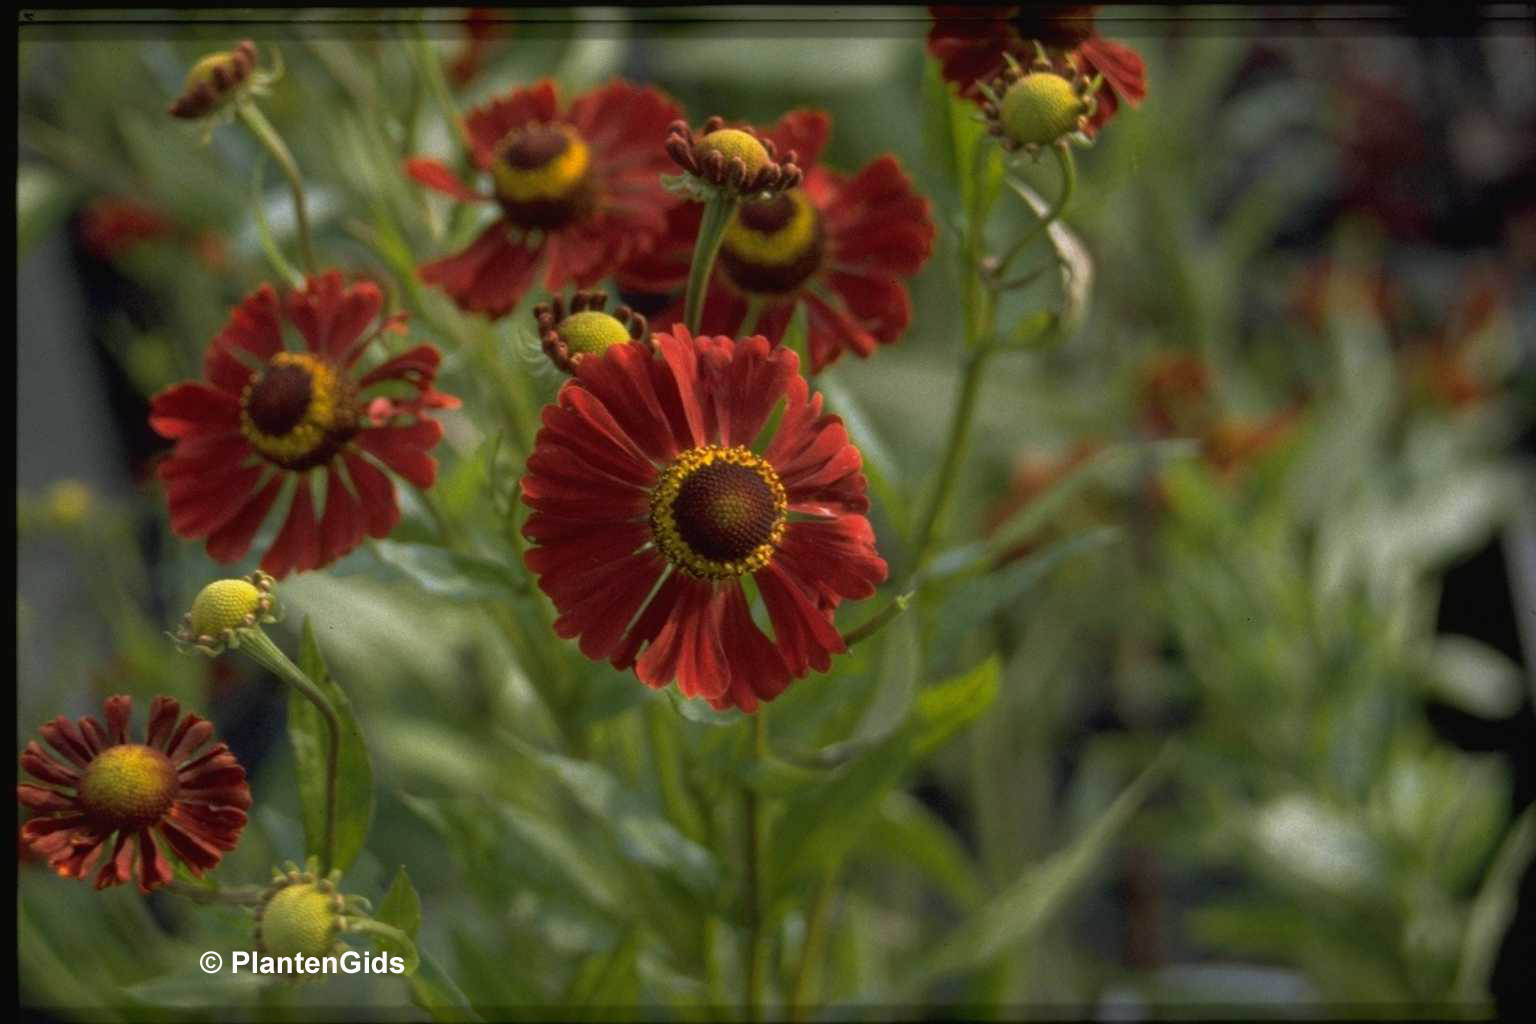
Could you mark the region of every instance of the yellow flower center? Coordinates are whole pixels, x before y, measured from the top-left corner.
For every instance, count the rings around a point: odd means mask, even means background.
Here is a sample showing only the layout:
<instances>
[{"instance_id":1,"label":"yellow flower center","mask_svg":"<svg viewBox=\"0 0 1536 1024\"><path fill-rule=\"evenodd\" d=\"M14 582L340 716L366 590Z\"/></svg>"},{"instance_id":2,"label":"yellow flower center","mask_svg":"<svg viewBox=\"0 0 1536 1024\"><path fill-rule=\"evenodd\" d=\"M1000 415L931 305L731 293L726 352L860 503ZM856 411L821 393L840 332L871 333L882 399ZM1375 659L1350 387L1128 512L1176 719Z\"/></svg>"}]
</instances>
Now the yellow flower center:
<instances>
[{"instance_id":1,"label":"yellow flower center","mask_svg":"<svg viewBox=\"0 0 1536 1024\"><path fill-rule=\"evenodd\" d=\"M572 314L559 322L555 330L572 355L599 355L614 345L626 343L632 339L628 328L613 316L597 310L587 310Z\"/></svg>"},{"instance_id":2,"label":"yellow flower center","mask_svg":"<svg viewBox=\"0 0 1536 1024\"><path fill-rule=\"evenodd\" d=\"M313 883L297 883L280 888L268 900L262 911L259 928L260 946L263 953L274 957L323 956L331 952L338 929L337 912L338 898L334 890L322 890Z\"/></svg>"},{"instance_id":3,"label":"yellow flower center","mask_svg":"<svg viewBox=\"0 0 1536 1024\"><path fill-rule=\"evenodd\" d=\"M999 112L999 117L1006 133L1014 141L1023 145L1046 146L1078 128L1079 120L1088 107L1066 78L1052 72L1042 71L1027 74L1011 86L1003 98Z\"/></svg>"},{"instance_id":4,"label":"yellow flower center","mask_svg":"<svg viewBox=\"0 0 1536 1024\"><path fill-rule=\"evenodd\" d=\"M696 143L695 150L699 157L711 152L719 152L728 164L734 157L743 160L749 178L770 163L770 158L764 145L749 132L737 129L720 129L704 136Z\"/></svg>"},{"instance_id":5,"label":"yellow flower center","mask_svg":"<svg viewBox=\"0 0 1536 1024\"><path fill-rule=\"evenodd\" d=\"M330 364L310 354L283 352L273 357L265 369L248 384L241 398L241 432L258 452L271 461L287 469L304 470L326 463L360 428L354 386Z\"/></svg>"},{"instance_id":6,"label":"yellow flower center","mask_svg":"<svg viewBox=\"0 0 1536 1024\"><path fill-rule=\"evenodd\" d=\"M511 134L501 144L491 169L496 194L509 218L519 226L550 229L562 226L580 216L591 203L589 149L575 129L567 125L537 124Z\"/></svg>"},{"instance_id":7,"label":"yellow flower center","mask_svg":"<svg viewBox=\"0 0 1536 1024\"><path fill-rule=\"evenodd\" d=\"M728 227L722 243L720 262L730 283L744 293L778 297L792 292L818 269L822 254L822 234L819 214L803 189L796 188L777 194L770 199L740 204Z\"/></svg>"},{"instance_id":8,"label":"yellow flower center","mask_svg":"<svg viewBox=\"0 0 1536 1024\"><path fill-rule=\"evenodd\" d=\"M180 790L175 769L167 757L158 750L142 744L124 744L108 747L89 763L81 779L78 790L79 800L95 823L110 829L136 830L157 823L169 809Z\"/></svg>"},{"instance_id":9,"label":"yellow flower center","mask_svg":"<svg viewBox=\"0 0 1536 1024\"><path fill-rule=\"evenodd\" d=\"M195 636L220 637L225 630L239 628L247 624L247 616L254 616L259 612L264 593L245 579L227 579L213 582L205 586L195 599L191 609L191 630Z\"/></svg>"},{"instance_id":10,"label":"yellow flower center","mask_svg":"<svg viewBox=\"0 0 1536 1024\"><path fill-rule=\"evenodd\" d=\"M650 499L650 519L655 543L672 564L697 578L727 579L755 571L767 564L784 533L787 517L787 495L772 466L742 446L726 448L712 445L691 449L681 454L664 472Z\"/></svg>"}]
</instances>

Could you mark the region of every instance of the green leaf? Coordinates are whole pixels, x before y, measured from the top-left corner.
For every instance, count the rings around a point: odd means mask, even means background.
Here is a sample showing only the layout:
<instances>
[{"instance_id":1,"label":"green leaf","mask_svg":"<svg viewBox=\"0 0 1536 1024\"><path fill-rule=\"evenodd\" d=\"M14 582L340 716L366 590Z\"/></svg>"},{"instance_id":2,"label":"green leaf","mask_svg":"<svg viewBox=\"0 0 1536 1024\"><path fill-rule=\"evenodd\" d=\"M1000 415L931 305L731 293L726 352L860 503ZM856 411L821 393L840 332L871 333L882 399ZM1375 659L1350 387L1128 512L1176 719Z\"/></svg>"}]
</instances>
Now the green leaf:
<instances>
[{"instance_id":1,"label":"green leaf","mask_svg":"<svg viewBox=\"0 0 1536 1024\"><path fill-rule=\"evenodd\" d=\"M253 195L251 207L255 213L255 224L262 250L274 272L295 288L303 287L304 278L287 260L283 255L272 232L266 216L261 181L262 162L257 160L253 172Z\"/></svg>"},{"instance_id":2,"label":"green leaf","mask_svg":"<svg viewBox=\"0 0 1536 1024\"><path fill-rule=\"evenodd\" d=\"M673 876L697 896L710 900L720 882L720 870L713 853L683 835L641 796L623 787L617 778L599 765L539 750L510 735L507 741L558 784L611 834L627 859Z\"/></svg>"},{"instance_id":3,"label":"green leaf","mask_svg":"<svg viewBox=\"0 0 1536 1024\"><path fill-rule=\"evenodd\" d=\"M419 964L418 952L414 944L421 922L421 906L419 897L407 874L405 867L401 864L390 887L374 912L374 919L400 930L413 942L408 948L382 935L376 935L379 944L386 952L401 955L406 961L406 974L414 974Z\"/></svg>"},{"instance_id":4,"label":"green leaf","mask_svg":"<svg viewBox=\"0 0 1536 1024\"><path fill-rule=\"evenodd\" d=\"M924 689L918 696L913 718L915 731L911 742L914 756L921 757L936 749L989 708L997 696L1001 663L995 654L967 672Z\"/></svg>"},{"instance_id":5,"label":"green leaf","mask_svg":"<svg viewBox=\"0 0 1536 1024\"><path fill-rule=\"evenodd\" d=\"M528 589L524 577L505 564L486 558L452 551L435 545L379 540L372 545L381 561L402 574L429 594L457 601L515 601Z\"/></svg>"},{"instance_id":6,"label":"green leaf","mask_svg":"<svg viewBox=\"0 0 1536 1024\"><path fill-rule=\"evenodd\" d=\"M864 837L863 849L870 855L898 858L918 869L939 885L961 910L973 911L983 902L985 895L975 863L956 834L927 806L902 790L892 790L881 800L878 817Z\"/></svg>"},{"instance_id":7,"label":"green leaf","mask_svg":"<svg viewBox=\"0 0 1536 1024\"><path fill-rule=\"evenodd\" d=\"M714 709L706 700L686 698L677 693L675 687L668 687L664 692L676 711L687 720L700 724L715 726L734 726L748 716L734 708L719 710Z\"/></svg>"},{"instance_id":8,"label":"green leaf","mask_svg":"<svg viewBox=\"0 0 1536 1024\"><path fill-rule=\"evenodd\" d=\"M1487 998L1489 982L1500 945L1518 905L1520 880L1536 852L1536 806L1528 806L1511 827L1492 864L1475 899L1465 928L1459 965L1455 985L1456 999L1471 1001Z\"/></svg>"},{"instance_id":9,"label":"green leaf","mask_svg":"<svg viewBox=\"0 0 1536 1024\"><path fill-rule=\"evenodd\" d=\"M35 163L26 163L18 168L16 186L17 216L17 257L19 265L34 246L67 216L79 190L62 176Z\"/></svg>"},{"instance_id":10,"label":"green leaf","mask_svg":"<svg viewBox=\"0 0 1536 1024\"><path fill-rule=\"evenodd\" d=\"M340 724L339 765L336 798L334 868L345 871L363 849L374 809L372 769L363 736L354 717L350 700L330 675L315 635L311 619L304 621L298 666L333 707ZM326 722L319 710L297 689L289 690L288 729L295 756L297 781L308 854L323 856L329 740Z\"/></svg>"},{"instance_id":11,"label":"green leaf","mask_svg":"<svg viewBox=\"0 0 1536 1024\"><path fill-rule=\"evenodd\" d=\"M1063 294L1063 303L1058 322L1061 338L1073 337L1086 319L1094 275L1094 266L1090 255L1081 240L1062 219L1058 218L1047 227L1047 235L1056 254L1061 274ZM1045 216L1051 205L1025 184L1010 178L1007 182L1039 218Z\"/></svg>"},{"instance_id":12,"label":"green leaf","mask_svg":"<svg viewBox=\"0 0 1536 1024\"><path fill-rule=\"evenodd\" d=\"M621 942L612 950L591 955L584 959L573 976L562 1001L562 1006L587 1010L589 1020L593 1011L634 1005L638 1000L640 992L637 969L641 932L639 928L631 928L625 934Z\"/></svg>"},{"instance_id":13,"label":"green leaf","mask_svg":"<svg viewBox=\"0 0 1536 1024\"><path fill-rule=\"evenodd\" d=\"M1091 879L1093 869L1120 831L1126 826L1153 788L1165 777L1172 766L1172 748L1166 748L1081 836L1039 865L1027 867L1016 880L942 940L932 945L911 969L900 974L899 991L901 998L915 998L923 989L944 976L984 966L1008 950L1038 934L1069 899Z\"/></svg>"},{"instance_id":14,"label":"green leaf","mask_svg":"<svg viewBox=\"0 0 1536 1024\"><path fill-rule=\"evenodd\" d=\"M471 1007L466 997L433 957L422 953L418 970L408 978L412 1002L428 1012L435 1022L476 1022L482 1019Z\"/></svg>"}]
</instances>

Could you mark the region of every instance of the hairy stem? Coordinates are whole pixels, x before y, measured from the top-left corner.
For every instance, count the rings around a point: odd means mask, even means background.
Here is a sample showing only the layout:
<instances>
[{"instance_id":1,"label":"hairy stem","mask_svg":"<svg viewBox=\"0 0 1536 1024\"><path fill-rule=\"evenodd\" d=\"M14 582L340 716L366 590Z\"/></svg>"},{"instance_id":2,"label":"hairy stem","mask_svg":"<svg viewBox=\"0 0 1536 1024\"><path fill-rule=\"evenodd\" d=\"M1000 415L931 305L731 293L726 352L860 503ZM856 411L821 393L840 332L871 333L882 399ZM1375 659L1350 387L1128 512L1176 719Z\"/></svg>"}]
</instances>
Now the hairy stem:
<instances>
[{"instance_id":1,"label":"hairy stem","mask_svg":"<svg viewBox=\"0 0 1536 1024\"><path fill-rule=\"evenodd\" d=\"M280 166L291 188L303 264L307 273L313 274L317 269L301 174L285 142L255 104L247 99L238 103L238 111L241 118L257 139Z\"/></svg>"}]
</instances>

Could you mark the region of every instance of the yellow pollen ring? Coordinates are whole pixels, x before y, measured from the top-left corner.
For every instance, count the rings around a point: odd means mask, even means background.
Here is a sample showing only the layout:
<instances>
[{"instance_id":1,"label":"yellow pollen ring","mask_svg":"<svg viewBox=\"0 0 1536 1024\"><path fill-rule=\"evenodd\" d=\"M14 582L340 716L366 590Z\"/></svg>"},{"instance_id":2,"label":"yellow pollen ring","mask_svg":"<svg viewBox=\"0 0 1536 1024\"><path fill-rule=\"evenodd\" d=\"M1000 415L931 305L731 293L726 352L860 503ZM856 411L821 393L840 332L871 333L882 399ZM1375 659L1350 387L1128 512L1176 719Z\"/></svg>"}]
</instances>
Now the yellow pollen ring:
<instances>
[{"instance_id":1,"label":"yellow pollen ring","mask_svg":"<svg viewBox=\"0 0 1536 1024\"><path fill-rule=\"evenodd\" d=\"M819 214L801 189L797 188L782 194L795 206L790 219L776 230L766 233L748 226L742 221L739 207L726 231L723 244L734 255L743 261L763 266L788 266L800 260L816 244Z\"/></svg>"},{"instance_id":2,"label":"yellow pollen ring","mask_svg":"<svg viewBox=\"0 0 1536 1024\"><path fill-rule=\"evenodd\" d=\"M283 352L274 356L269 363L269 368L296 367L306 372L309 380L309 402L301 420L281 436L264 433L256 424L248 411L254 391L261 384L265 374L254 376L241 395L241 429L244 436L261 454L281 463L293 463L316 451L326 442L328 433L340 425L339 383L335 368L310 354Z\"/></svg>"},{"instance_id":3,"label":"yellow pollen ring","mask_svg":"<svg viewBox=\"0 0 1536 1024\"><path fill-rule=\"evenodd\" d=\"M707 579L728 579L756 571L767 565L784 534L787 520L787 494L776 472L769 463L742 446L726 447L710 445L684 451L663 473L660 482L650 497L650 518L655 544L673 565L695 577ZM697 553L681 535L673 510L673 505L684 483L697 471L716 462L737 465L751 470L759 476L772 494L775 508L775 519L768 539L740 560L725 561L711 559Z\"/></svg>"},{"instance_id":4,"label":"yellow pollen ring","mask_svg":"<svg viewBox=\"0 0 1536 1024\"><path fill-rule=\"evenodd\" d=\"M511 166L505 159L497 159L492 165L491 170L497 195L503 199L514 202L563 199L575 190L585 178L590 165L590 154L588 148L574 128L562 125L557 128L566 138L566 147L545 165L534 168L519 168Z\"/></svg>"}]
</instances>

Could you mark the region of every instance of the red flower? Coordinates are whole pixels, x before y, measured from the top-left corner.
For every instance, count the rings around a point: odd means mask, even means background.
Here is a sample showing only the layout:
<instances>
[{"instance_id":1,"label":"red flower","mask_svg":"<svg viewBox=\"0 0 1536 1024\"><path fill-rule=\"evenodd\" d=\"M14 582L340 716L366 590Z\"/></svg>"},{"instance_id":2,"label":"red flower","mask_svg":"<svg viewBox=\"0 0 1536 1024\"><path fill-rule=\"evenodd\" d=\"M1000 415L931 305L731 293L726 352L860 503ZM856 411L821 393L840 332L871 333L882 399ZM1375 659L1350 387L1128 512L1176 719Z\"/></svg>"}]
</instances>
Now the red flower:
<instances>
[{"instance_id":1,"label":"red flower","mask_svg":"<svg viewBox=\"0 0 1536 1024\"><path fill-rule=\"evenodd\" d=\"M244 769L222 741L202 751L213 735L213 725L193 713L181 718L177 700L158 696L151 704L146 744L131 743L126 736L133 700L120 694L105 701L107 727L89 715L74 722L62 715L39 729L43 738L59 756L52 756L35 740L28 743L19 760L26 773L47 785L17 784L18 801L38 814L22 826L19 840L63 877L83 878L100 858L113 834L118 837L94 882L97 889L130 881L137 869L139 887L147 892L172 880L172 868L156 842L155 835L199 878L237 845L251 800Z\"/></svg>"},{"instance_id":2,"label":"red flower","mask_svg":"<svg viewBox=\"0 0 1536 1024\"><path fill-rule=\"evenodd\" d=\"M476 7L469 10L462 22L465 37L459 53L448 66L448 77L454 88L461 89L479 73L483 65L486 52L490 49L497 34L495 13L493 9Z\"/></svg>"},{"instance_id":3,"label":"red flower","mask_svg":"<svg viewBox=\"0 0 1536 1024\"><path fill-rule=\"evenodd\" d=\"M150 425L177 445L157 471L168 492L172 530L186 538L206 537L207 554L220 563L240 560L289 478L295 482L282 527L260 566L276 577L329 564L359 546L365 533L386 537L400 518L393 487L381 464L420 488L432 486L437 462L428 454L442 436L442 426L425 415L430 408L455 408L459 401L432 388L441 356L432 345L419 345L360 374L355 366L371 342L385 331L404 331L403 315L387 318L369 331L383 306L380 290L368 281L346 286L337 271L313 277L283 302L268 284L246 297L208 349L204 361L206 382L185 382L160 393L152 401ZM311 471L324 469L324 511L317 519ZM285 319L306 342L303 351L286 350L282 333Z\"/></svg>"},{"instance_id":4,"label":"red flower","mask_svg":"<svg viewBox=\"0 0 1536 1024\"><path fill-rule=\"evenodd\" d=\"M176 228L170 221L152 208L132 200L111 197L98 199L88 205L83 213L80 225L81 236L88 248L100 259L110 261L138 243L175 234Z\"/></svg>"},{"instance_id":5,"label":"red flower","mask_svg":"<svg viewBox=\"0 0 1536 1024\"><path fill-rule=\"evenodd\" d=\"M750 712L813 668L824 672L845 644L832 619L841 600L869 597L888 571L875 549L859 455L837 416L822 414L820 394L810 396L793 351L771 347L765 338L692 337L682 328L652 335L661 357L636 342L576 362L573 376L545 412L522 485L523 501L534 510L522 531L534 544L524 559L560 613L554 629L562 638L578 637L583 654L633 671L642 682L659 689L675 679L682 694ZM751 574L773 632L772 640L753 620L741 577ZM773 435L757 437L782 399L783 414Z\"/></svg>"},{"instance_id":6,"label":"red flower","mask_svg":"<svg viewBox=\"0 0 1536 1024\"><path fill-rule=\"evenodd\" d=\"M930 6L935 21L928 38L928 51L940 61L942 78L957 85L963 97L978 98L978 84L990 81L1006 67L1005 52L1026 68L1036 57L1035 42L1039 42L1061 70L1076 69L1088 75L1103 74L1104 86L1096 94L1097 106L1087 129L1092 135L1113 116L1121 100L1136 108L1146 95L1145 68L1142 57L1130 47L1098 36L1093 25L1095 4L1041 9L1014 7Z\"/></svg>"},{"instance_id":7,"label":"red flower","mask_svg":"<svg viewBox=\"0 0 1536 1024\"><path fill-rule=\"evenodd\" d=\"M809 316L808 343L813 372L818 372L847 350L867 358L879 344L893 343L909 324L912 308L904 280L918 272L930 254L935 231L927 200L916 193L894 156L880 156L850 178L815 164L829 132L830 118L820 111L798 110L788 113L770 130L762 130L780 152L794 150L805 175L803 184L764 201L742 203L726 232L699 327L704 333L734 335L743 329L751 299L763 304L755 330L776 344L782 338L796 308L803 303ZM692 202L669 215L669 240L622 268L616 276L622 290L646 292L677 288L685 283L702 207ZM682 321L682 296L652 319L652 328L662 330Z\"/></svg>"},{"instance_id":8,"label":"red flower","mask_svg":"<svg viewBox=\"0 0 1536 1024\"><path fill-rule=\"evenodd\" d=\"M547 79L530 88L516 90L473 111L466 120L476 165L492 177L492 194L476 193L441 162L421 157L407 161L406 170L416 181L465 202L497 202L502 213L464 252L420 267L421 278L442 288L465 310L497 318L511 311L532 286L542 262L545 289L557 293L571 283L583 288L596 283L632 256L649 249L666 228L666 209L676 201L660 185L660 175L673 169L661 142L680 109L660 91L617 81L579 97L562 112L553 83Z\"/></svg>"}]
</instances>

